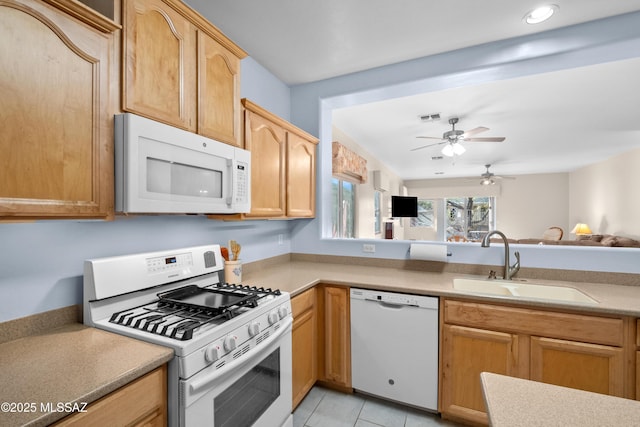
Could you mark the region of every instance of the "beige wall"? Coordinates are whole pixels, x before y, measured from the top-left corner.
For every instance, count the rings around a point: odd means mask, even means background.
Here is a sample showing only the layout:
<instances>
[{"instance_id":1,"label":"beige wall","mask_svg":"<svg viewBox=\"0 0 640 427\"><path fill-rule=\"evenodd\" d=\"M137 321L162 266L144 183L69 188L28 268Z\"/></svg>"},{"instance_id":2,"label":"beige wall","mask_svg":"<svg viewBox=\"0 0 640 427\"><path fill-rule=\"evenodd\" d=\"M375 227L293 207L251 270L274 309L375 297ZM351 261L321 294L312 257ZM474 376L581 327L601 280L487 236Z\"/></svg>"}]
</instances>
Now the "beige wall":
<instances>
[{"instance_id":1,"label":"beige wall","mask_svg":"<svg viewBox=\"0 0 640 427\"><path fill-rule=\"evenodd\" d=\"M636 149L598 163L585 167L571 173L569 181L571 198L570 203L569 220L572 227L578 222L587 223L594 234L615 234L637 239L640 238L640 149Z\"/></svg>"},{"instance_id":2,"label":"beige wall","mask_svg":"<svg viewBox=\"0 0 640 427\"><path fill-rule=\"evenodd\" d=\"M333 141L337 141L358 154L367 160L368 179L366 183L357 185L356 192L356 238L371 239L384 238L384 223L381 227L381 234L375 234L374 197L374 186L373 171L378 170L382 171L389 179L389 183L390 191L382 193L381 212L383 222L389 219L390 213L390 206L391 195L399 195L402 182L398 176L354 141L353 139L335 127L333 129ZM394 238L404 239L403 233L404 227L399 227L397 222L394 228Z\"/></svg>"},{"instance_id":3,"label":"beige wall","mask_svg":"<svg viewBox=\"0 0 640 427\"><path fill-rule=\"evenodd\" d=\"M497 228L511 238L540 238L545 229L551 226L560 226L568 236L569 220L568 174L541 174L537 175L520 175L515 180L505 179L492 186L479 186L479 179L438 179L405 181L410 194L423 198L438 198L463 196L496 196L496 204ZM435 230L414 228L407 231L407 238L422 240L440 240Z\"/></svg>"},{"instance_id":4,"label":"beige wall","mask_svg":"<svg viewBox=\"0 0 640 427\"><path fill-rule=\"evenodd\" d=\"M571 239L569 232L571 231L569 219L569 175L565 173L550 174L520 175L513 180L502 180L502 193L497 202L497 229L503 231L507 236L515 238L541 238L543 233L548 227L555 226L562 228L564 232L563 240Z\"/></svg>"}]
</instances>

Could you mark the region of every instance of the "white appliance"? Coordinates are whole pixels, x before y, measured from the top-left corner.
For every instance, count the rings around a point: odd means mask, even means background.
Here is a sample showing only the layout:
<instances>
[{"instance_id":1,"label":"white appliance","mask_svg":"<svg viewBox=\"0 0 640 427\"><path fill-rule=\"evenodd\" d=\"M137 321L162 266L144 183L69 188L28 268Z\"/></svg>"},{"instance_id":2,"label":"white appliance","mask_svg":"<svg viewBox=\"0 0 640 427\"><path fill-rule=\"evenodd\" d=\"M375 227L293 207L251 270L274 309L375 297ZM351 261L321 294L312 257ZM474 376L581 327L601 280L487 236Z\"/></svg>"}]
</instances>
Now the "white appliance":
<instances>
[{"instance_id":1,"label":"white appliance","mask_svg":"<svg viewBox=\"0 0 640 427\"><path fill-rule=\"evenodd\" d=\"M251 155L248 151L152 120L129 113L115 115L115 160L116 211L127 213L234 213L250 212L250 187L251 180L250 171Z\"/></svg>"},{"instance_id":2,"label":"white appliance","mask_svg":"<svg viewBox=\"0 0 640 427\"><path fill-rule=\"evenodd\" d=\"M359 391L430 411L437 411L438 389L438 297L432 297L366 290L351 288L351 330L352 382L353 388Z\"/></svg>"},{"instance_id":3,"label":"white appliance","mask_svg":"<svg viewBox=\"0 0 640 427\"><path fill-rule=\"evenodd\" d=\"M175 353L168 370L168 406L169 426L191 427L208 426L244 426L267 427L292 426L292 358L291 337L292 317L289 293L276 290L222 283L223 262L219 245L213 245L87 260L84 266L84 324L172 348Z\"/></svg>"}]
</instances>

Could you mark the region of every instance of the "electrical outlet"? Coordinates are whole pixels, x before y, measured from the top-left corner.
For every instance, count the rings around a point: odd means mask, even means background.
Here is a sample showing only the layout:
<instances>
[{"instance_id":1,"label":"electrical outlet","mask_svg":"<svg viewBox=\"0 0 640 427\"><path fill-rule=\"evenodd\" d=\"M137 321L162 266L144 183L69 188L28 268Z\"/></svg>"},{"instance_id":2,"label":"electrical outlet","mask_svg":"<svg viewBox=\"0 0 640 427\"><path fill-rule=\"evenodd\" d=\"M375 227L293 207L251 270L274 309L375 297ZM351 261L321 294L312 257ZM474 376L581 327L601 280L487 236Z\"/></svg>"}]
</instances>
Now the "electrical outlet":
<instances>
[{"instance_id":1,"label":"electrical outlet","mask_svg":"<svg viewBox=\"0 0 640 427\"><path fill-rule=\"evenodd\" d=\"M282 234L278 234L278 245L283 245L284 243L284 235Z\"/></svg>"},{"instance_id":2,"label":"electrical outlet","mask_svg":"<svg viewBox=\"0 0 640 427\"><path fill-rule=\"evenodd\" d=\"M368 253L375 253L375 244L363 244L363 252Z\"/></svg>"}]
</instances>

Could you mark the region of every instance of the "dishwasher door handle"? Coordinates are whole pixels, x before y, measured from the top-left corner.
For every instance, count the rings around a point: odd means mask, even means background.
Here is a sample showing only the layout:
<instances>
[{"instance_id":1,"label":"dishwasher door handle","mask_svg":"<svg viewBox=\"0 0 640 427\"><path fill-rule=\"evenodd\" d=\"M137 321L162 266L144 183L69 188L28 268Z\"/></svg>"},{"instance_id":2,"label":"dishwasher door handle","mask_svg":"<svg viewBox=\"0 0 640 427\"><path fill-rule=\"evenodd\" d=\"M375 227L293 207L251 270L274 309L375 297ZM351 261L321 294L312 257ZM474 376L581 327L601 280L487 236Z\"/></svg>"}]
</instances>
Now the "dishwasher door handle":
<instances>
[{"instance_id":1,"label":"dishwasher door handle","mask_svg":"<svg viewBox=\"0 0 640 427\"><path fill-rule=\"evenodd\" d=\"M377 300L372 299L366 301L374 302L381 306L381 307L398 310L407 307L418 307L417 305L407 304L397 303L393 303L380 300Z\"/></svg>"}]
</instances>

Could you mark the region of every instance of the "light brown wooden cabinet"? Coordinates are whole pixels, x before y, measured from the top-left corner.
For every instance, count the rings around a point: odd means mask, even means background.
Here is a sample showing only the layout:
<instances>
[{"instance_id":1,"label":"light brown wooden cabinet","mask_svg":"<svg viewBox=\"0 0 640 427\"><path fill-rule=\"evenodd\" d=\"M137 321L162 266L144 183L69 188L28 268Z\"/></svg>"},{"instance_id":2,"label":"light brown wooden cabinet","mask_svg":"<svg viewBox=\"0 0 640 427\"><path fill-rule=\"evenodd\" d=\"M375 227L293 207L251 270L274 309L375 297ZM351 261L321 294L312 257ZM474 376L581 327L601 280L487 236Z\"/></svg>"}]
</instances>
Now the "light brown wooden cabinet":
<instances>
[{"instance_id":1,"label":"light brown wooden cabinet","mask_svg":"<svg viewBox=\"0 0 640 427\"><path fill-rule=\"evenodd\" d=\"M316 149L317 141L307 139L293 132L287 132L286 181L286 196L287 216L292 217L315 217L315 209L316 187L315 183L316 171Z\"/></svg>"},{"instance_id":2,"label":"light brown wooden cabinet","mask_svg":"<svg viewBox=\"0 0 640 427\"><path fill-rule=\"evenodd\" d=\"M251 152L251 210L245 217L286 217L286 171L285 166L286 144L286 130L274 121L256 112L247 110L245 114L245 148Z\"/></svg>"},{"instance_id":3,"label":"light brown wooden cabinet","mask_svg":"<svg viewBox=\"0 0 640 427\"><path fill-rule=\"evenodd\" d=\"M292 298L291 301L293 319L292 334L292 384L293 408L295 409L313 386L317 379L317 326L316 303L316 289L312 288Z\"/></svg>"},{"instance_id":4,"label":"light brown wooden cabinet","mask_svg":"<svg viewBox=\"0 0 640 427\"><path fill-rule=\"evenodd\" d=\"M627 367L632 366L632 355L628 348L632 319L624 317L605 317L548 311L446 299L441 300L442 312L440 410L444 417L482 424L488 423L480 384L479 373L484 371L530 379L547 383L633 399L635 386L631 380L633 371Z\"/></svg>"},{"instance_id":5,"label":"light brown wooden cabinet","mask_svg":"<svg viewBox=\"0 0 640 427\"><path fill-rule=\"evenodd\" d=\"M81 412L70 415L53 425L59 427L92 425L97 426L115 425L128 426L167 426L167 375L166 364L91 404L86 408L86 412Z\"/></svg>"},{"instance_id":6,"label":"light brown wooden cabinet","mask_svg":"<svg viewBox=\"0 0 640 427\"><path fill-rule=\"evenodd\" d=\"M350 289L346 287L328 285L324 284L318 289L319 295L319 337L320 347L318 368L319 366L318 376L320 380L344 391L352 392L351 375L350 317Z\"/></svg>"},{"instance_id":7,"label":"light brown wooden cabinet","mask_svg":"<svg viewBox=\"0 0 640 427\"><path fill-rule=\"evenodd\" d=\"M0 79L3 93L0 97L0 108L3 118L0 140L0 219L48 218L108 218L113 216L113 104L109 85L117 79L114 63L114 33L120 26L74 0L62 0L50 3L33 0L7 0L0 3L0 26L2 30L0 41Z\"/></svg>"},{"instance_id":8,"label":"light brown wooden cabinet","mask_svg":"<svg viewBox=\"0 0 640 427\"><path fill-rule=\"evenodd\" d=\"M318 140L312 136L248 100L243 98L242 103L245 109L245 148L252 152L252 188L251 212L244 215L248 218L294 218L315 217L316 160L316 147Z\"/></svg>"},{"instance_id":9,"label":"light brown wooden cabinet","mask_svg":"<svg viewBox=\"0 0 640 427\"><path fill-rule=\"evenodd\" d=\"M517 335L502 332L452 325L443 325L442 334L442 352L444 359L442 365L441 407L449 416L484 424L488 423L481 386L479 381L480 373L487 371L505 375L516 376L518 367L519 340Z\"/></svg>"},{"instance_id":10,"label":"light brown wooden cabinet","mask_svg":"<svg viewBox=\"0 0 640 427\"><path fill-rule=\"evenodd\" d=\"M239 52L235 53L204 32L199 29L198 34L198 91L197 104L198 118L197 133L239 147L244 147L242 136L242 112L240 100L240 59L247 55Z\"/></svg>"},{"instance_id":11,"label":"light brown wooden cabinet","mask_svg":"<svg viewBox=\"0 0 640 427\"><path fill-rule=\"evenodd\" d=\"M540 337L531 337L531 359L530 376L531 380L620 397L624 397L624 375L623 370L624 364L623 349L618 347Z\"/></svg>"},{"instance_id":12,"label":"light brown wooden cabinet","mask_svg":"<svg viewBox=\"0 0 640 427\"><path fill-rule=\"evenodd\" d=\"M640 401L640 319L636 321L636 349L637 347L636 356L636 390L635 399Z\"/></svg>"},{"instance_id":13,"label":"light brown wooden cabinet","mask_svg":"<svg viewBox=\"0 0 640 427\"><path fill-rule=\"evenodd\" d=\"M294 320L292 334L293 363L292 367L293 409L299 404L316 382L349 393L353 392L351 385L350 315L350 300L348 287L320 284L292 298L292 312Z\"/></svg>"},{"instance_id":14,"label":"light brown wooden cabinet","mask_svg":"<svg viewBox=\"0 0 640 427\"><path fill-rule=\"evenodd\" d=\"M123 79L122 98L124 110L207 136L232 145L242 146L240 91L240 60L247 54L228 39L214 26L182 2L177 0L126 0L123 4Z\"/></svg>"}]
</instances>

